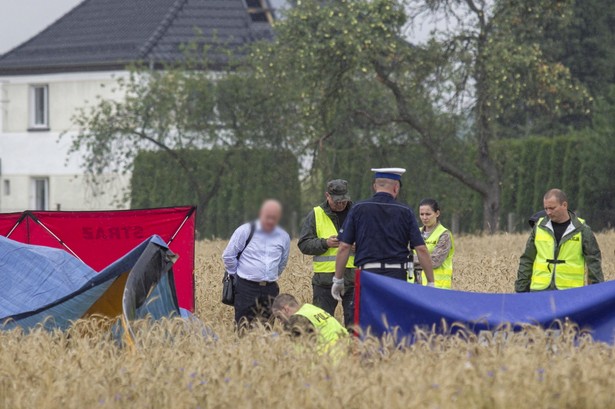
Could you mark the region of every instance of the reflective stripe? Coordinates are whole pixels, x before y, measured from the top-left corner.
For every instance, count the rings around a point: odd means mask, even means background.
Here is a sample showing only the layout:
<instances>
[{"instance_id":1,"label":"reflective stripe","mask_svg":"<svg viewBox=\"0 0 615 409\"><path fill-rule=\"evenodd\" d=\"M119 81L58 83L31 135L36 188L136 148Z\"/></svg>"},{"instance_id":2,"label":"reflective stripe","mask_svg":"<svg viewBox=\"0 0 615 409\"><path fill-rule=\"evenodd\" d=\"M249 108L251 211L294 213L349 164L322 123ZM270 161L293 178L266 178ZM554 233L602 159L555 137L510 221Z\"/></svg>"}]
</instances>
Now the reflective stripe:
<instances>
[{"instance_id":1,"label":"reflective stripe","mask_svg":"<svg viewBox=\"0 0 615 409\"><path fill-rule=\"evenodd\" d=\"M324 256L320 255L322 256L314 256L313 259L314 262L328 262L333 261L333 263L336 259L336 257L335 255L329 256Z\"/></svg>"},{"instance_id":2,"label":"reflective stripe","mask_svg":"<svg viewBox=\"0 0 615 409\"><path fill-rule=\"evenodd\" d=\"M440 267L434 269L435 287L439 288L452 289L453 259L455 251L453 235L450 231L440 224L439 224L425 241L426 246L430 254L431 254L437 245L441 236L446 232L448 232L451 240L451 248L447 257ZM427 276L422 272L422 284L427 285ZM410 273L408 280L410 282L414 282L414 276Z\"/></svg>"},{"instance_id":3,"label":"reflective stripe","mask_svg":"<svg viewBox=\"0 0 615 409\"><path fill-rule=\"evenodd\" d=\"M582 247L582 235L580 231L569 237L563 237L558 247L553 234L547 227L540 225L543 219L540 219L537 224L534 242L537 254L534 262L530 288L533 291L545 290L550 286L555 275L555 287L560 290L579 287L585 285L585 262ZM559 261L556 263L552 262L555 260Z\"/></svg>"},{"instance_id":4,"label":"reflective stripe","mask_svg":"<svg viewBox=\"0 0 615 409\"><path fill-rule=\"evenodd\" d=\"M322 207L316 206L314 210L316 230L317 237L324 239L327 239L332 236L336 236L338 233L332 220L326 213ZM335 262L338 249L336 248L329 248L326 252L321 255L313 257L313 268L315 273L330 273L335 272ZM346 266L348 268L354 268L354 256L350 256Z\"/></svg>"}]
</instances>

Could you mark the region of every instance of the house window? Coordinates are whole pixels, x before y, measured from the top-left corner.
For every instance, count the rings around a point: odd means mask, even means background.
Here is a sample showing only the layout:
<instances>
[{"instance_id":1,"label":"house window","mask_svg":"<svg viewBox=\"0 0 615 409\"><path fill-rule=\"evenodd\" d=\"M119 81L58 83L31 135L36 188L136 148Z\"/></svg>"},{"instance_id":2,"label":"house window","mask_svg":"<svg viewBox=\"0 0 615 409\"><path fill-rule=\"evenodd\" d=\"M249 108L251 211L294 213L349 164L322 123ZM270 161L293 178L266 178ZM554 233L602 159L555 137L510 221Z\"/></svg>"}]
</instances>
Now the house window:
<instances>
[{"instance_id":1,"label":"house window","mask_svg":"<svg viewBox=\"0 0 615 409\"><path fill-rule=\"evenodd\" d=\"M49 210L49 178L33 178L31 184L32 182L32 195L31 206L33 210Z\"/></svg>"},{"instance_id":2,"label":"house window","mask_svg":"<svg viewBox=\"0 0 615 409\"><path fill-rule=\"evenodd\" d=\"M10 184L10 180L6 179L3 182L3 192L5 196L9 196L10 194L11 185Z\"/></svg>"},{"instance_id":3,"label":"house window","mask_svg":"<svg viewBox=\"0 0 615 409\"><path fill-rule=\"evenodd\" d=\"M245 3L252 22L259 23L271 23L273 20L271 12L267 5L267 0L245 0Z\"/></svg>"},{"instance_id":4,"label":"house window","mask_svg":"<svg viewBox=\"0 0 615 409\"><path fill-rule=\"evenodd\" d=\"M48 85L32 85L30 88L30 129L49 129L49 98Z\"/></svg>"}]
</instances>

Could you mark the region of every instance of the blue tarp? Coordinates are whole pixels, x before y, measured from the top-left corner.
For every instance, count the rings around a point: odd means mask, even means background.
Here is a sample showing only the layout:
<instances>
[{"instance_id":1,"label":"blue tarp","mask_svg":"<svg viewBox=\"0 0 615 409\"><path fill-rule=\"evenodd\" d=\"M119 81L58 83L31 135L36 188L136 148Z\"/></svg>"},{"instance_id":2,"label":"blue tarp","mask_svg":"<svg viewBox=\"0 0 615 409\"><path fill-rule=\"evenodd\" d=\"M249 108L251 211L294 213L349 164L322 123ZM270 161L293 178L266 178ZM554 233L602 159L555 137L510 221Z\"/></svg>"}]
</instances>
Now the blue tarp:
<instances>
[{"instance_id":1,"label":"blue tarp","mask_svg":"<svg viewBox=\"0 0 615 409\"><path fill-rule=\"evenodd\" d=\"M0 319L39 309L59 299L80 289L97 276L95 271L65 251L48 247L27 245L0 236Z\"/></svg>"},{"instance_id":2,"label":"blue tarp","mask_svg":"<svg viewBox=\"0 0 615 409\"><path fill-rule=\"evenodd\" d=\"M411 342L416 328L443 330L442 320L449 324L456 323L464 324L466 328L477 333L486 330L493 330L505 324L532 324L544 327L551 327L567 318L592 334L594 340L613 344L615 332L615 281L570 290L515 294L496 294L474 293L430 288L412 284L363 271L360 275L359 301L357 323L364 331L369 329L373 335L379 336L395 330L398 337L404 337Z\"/></svg>"},{"instance_id":3,"label":"blue tarp","mask_svg":"<svg viewBox=\"0 0 615 409\"><path fill-rule=\"evenodd\" d=\"M104 309L124 314L128 320L142 318L148 314L156 318L173 314L179 315L171 268L176 257L159 236L153 236L143 242L117 261L98 273L70 254L62 250L20 243L0 236L0 328L7 329L19 326L27 329L42 323L47 328L67 328L71 322L83 317L97 301L104 297ZM126 286L111 294L105 294L120 277L125 277Z\"/></svg>"}]
</instances>

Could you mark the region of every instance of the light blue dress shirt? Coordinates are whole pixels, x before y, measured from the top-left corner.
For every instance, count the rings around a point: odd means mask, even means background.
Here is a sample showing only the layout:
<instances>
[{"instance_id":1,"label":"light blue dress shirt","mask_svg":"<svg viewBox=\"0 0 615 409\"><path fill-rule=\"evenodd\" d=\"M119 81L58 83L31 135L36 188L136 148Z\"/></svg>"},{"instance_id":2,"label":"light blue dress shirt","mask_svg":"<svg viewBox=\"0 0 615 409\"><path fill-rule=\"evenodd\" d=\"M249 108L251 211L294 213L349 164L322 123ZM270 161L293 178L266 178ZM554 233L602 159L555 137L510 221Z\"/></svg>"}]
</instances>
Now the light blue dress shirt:
<instances>
[{"instance_id":1,"label":"light blue dress shirt","mask_svg":"<svg viewBox=\"0 0 615 409\"><path fill-rule=\"evenodd\" d=\"M270 234L261 230L260 223L256 221L256 227L254 235L248 246L243 249L250 232L250 223L246 223L235 230L222 256L226 270L230 274L235 274L244 279L257 282L264 281L272 282L277 280L287 265L290 249L290 238L287 232L277 226ZM243 250L239 261L237 261L237 254Z\"/></svg>"}]
</instances>

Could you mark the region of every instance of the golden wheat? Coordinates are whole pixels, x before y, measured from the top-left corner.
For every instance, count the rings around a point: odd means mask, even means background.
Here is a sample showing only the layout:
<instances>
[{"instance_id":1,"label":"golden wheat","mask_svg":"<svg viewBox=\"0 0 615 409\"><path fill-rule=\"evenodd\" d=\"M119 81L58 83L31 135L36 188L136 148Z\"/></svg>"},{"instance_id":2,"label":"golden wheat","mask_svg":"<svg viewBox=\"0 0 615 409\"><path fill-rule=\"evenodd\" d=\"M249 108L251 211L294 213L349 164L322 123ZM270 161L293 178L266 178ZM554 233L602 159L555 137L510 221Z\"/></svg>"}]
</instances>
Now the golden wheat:
<instances>
[{"instance_id":1,"label":"golden wheat","mask_svg":"<svg viewBox=\"0 0 615 409\"><path fill-rule=\"evenodd\" d=\"M331 407L352 408L516 408L520 407L557 408L611 408L615 361L613 347L574 338L574 328L567 328L558 336L535 328L519 333L508 332L492 338L468 336L447 337L425 334L417 344L405 350L396 349L389 340L378 341L371 339L353 346L344 359L337 363L314 353L310 340L294 341L280 333L258 329L239 339L233 331L231 309L219 303L222 269L220 255L225 243L221 241L199 242L196 271L198 315L217 333L217 339L207 335L200 324L174 320L138 325L138 351L119 348L98 320L79 321L67 332L36 330L27 335L18 330L0 333L0 407L7 408L323 408ZM486 292L512 292L518 257L524 246L525 235L501 235L494 237L460 237L457 241L455 288L464 290ZM282 291L291 292L305 302L311 299L310 260L293 249L289 266L280 283ZM607 279L615 279L615 233L599 234Z\"/></svg>"}]
</instances>

